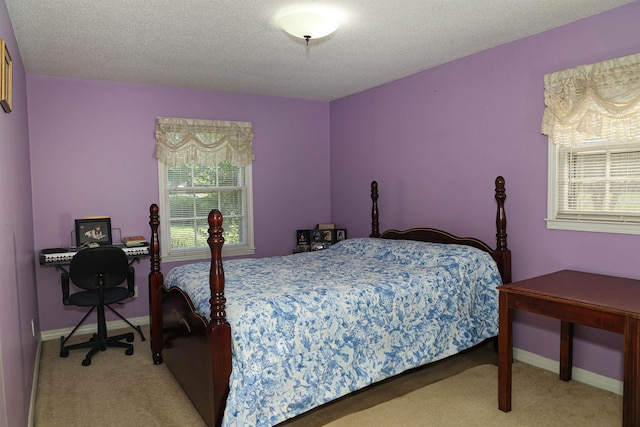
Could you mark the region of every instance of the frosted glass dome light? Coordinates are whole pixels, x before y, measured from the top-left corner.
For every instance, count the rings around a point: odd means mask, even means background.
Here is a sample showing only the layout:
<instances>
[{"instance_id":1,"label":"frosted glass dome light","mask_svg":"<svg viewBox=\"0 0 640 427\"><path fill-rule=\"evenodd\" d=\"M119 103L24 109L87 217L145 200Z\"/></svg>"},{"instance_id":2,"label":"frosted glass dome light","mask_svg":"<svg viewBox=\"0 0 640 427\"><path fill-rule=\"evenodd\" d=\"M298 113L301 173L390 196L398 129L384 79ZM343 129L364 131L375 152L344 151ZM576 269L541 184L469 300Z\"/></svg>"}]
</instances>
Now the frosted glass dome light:
<instances>
[{"instance_id":1,"label":"frosted glass dome light","mask_svg":"<svg viewBox=\"0 0 640 427\"><path fill-rule=\"evenodd\" d=\"M277 23L280 28L291 35L295 37L306 39L308 44L309 39L316 39L328 36L337 30L341 21L341 17L339 13L333 10L316 8L307 10L302 9L283 12L277 19Z\"/></svg>"}]
</instances>

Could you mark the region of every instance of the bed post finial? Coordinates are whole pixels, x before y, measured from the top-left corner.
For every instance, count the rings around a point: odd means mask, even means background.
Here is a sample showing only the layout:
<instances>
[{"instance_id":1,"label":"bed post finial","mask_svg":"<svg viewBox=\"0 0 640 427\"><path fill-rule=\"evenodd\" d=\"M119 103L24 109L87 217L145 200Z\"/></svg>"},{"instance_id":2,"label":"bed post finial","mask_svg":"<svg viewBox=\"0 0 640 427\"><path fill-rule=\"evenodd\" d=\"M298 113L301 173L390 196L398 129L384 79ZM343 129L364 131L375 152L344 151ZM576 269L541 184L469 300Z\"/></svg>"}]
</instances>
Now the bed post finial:
<instances>
[{"instance_id":1,"label":"bed post finial","mask_svg":"<svg viewBox=\"0 0 640 427\"><path fill-rule=\"evenodd\" d=\"M371 233L369 237L380 237L379 228L379 217L377 201L378 199L378 185L375 180L371 182L371 192L372 206L371 217L372 221L371 225L372 225Z\"/></svg>"},{"instance_id":2,"label":"bed post finial","mask_svg":"<svg viewBox=\"0 0 640 427\"><path fill-rule=\"evenodd\" d=\"M224 242L222 223L223 223L223 216L219 210L213 209L209 214L208 218L209 228L209 237L207 241L211 251L211 260L210 277L211 297L210 301L211 309L211 321L214 326L226 323L226 314L225 309L226 299L224 295L224 273L222 265L222 257L221 253Z\"/></svg>"}]
</instances>

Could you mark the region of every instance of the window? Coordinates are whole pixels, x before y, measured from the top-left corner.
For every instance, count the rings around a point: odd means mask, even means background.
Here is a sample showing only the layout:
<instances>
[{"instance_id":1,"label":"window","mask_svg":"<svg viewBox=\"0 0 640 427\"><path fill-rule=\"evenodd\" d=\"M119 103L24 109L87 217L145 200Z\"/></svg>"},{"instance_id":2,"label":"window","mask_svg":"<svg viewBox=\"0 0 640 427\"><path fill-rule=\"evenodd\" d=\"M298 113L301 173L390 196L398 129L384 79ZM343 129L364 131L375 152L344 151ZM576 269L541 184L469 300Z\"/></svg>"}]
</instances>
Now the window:
<instances>
[{"instance_id":1,"label":"window","mask_svg":"<svg viewBox=\"0 0 640 427\"><path fill-rule=\"evenodd\" d=\"M546 107L542 129L543 133L549 136L549 163L547 228L554 229L640 234L640 55L625 57L563 71L545 76L545 101Z\"/></svg>"},{"instance_id":2,"label":"window","mask_svg":"<svg viewBox=\"0 0 640 427\"><path fill-rule=\"evenodd\" d=\"M617 144L599 140L592 140L576 146L561 147L550 142L549 197L548 228L588 231L617 232L621 233L640 234L640 139L637 143Z\"/></svg>"},{"instance_id":3,"label":"window","mask_svg":"<svg viewBox=\"0 0 640 427\"><path fill-rule=\"evenodd\" d=\"M251 148L252 130L250 123L158 118L156 129L156 154L158 161L160 195L161 247L163 259L167 261L177 261L210 258L210 252L207 242L209 236L207 218L210 210L216 208L222 212L225 243L222 255L243 255L256 253L253 243L252 181L252 168L253 152Z\"/></svg>"}]
</instances>

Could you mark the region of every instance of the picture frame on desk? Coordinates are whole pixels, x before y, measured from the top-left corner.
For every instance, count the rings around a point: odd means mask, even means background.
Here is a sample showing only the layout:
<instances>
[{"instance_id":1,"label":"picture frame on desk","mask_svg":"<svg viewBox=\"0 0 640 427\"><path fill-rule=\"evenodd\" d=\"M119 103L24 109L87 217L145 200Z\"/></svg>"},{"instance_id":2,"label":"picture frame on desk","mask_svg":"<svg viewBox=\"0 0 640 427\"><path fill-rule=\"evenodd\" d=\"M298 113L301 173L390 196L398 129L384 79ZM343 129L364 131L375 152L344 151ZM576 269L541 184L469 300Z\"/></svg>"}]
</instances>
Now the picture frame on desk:
<instances>
[{"instance_id":1,"label":"picture frame on desk","mask_svg":"<svg viewBox=\"0 0 640 427\"><path fill-rule=\"evenodd\" d=\"M86 219L75 219L75 226L76 243L77 247L91 243L96 243L100 245L112 245L112 234L111 221L109 217L102 217L104 218Z\"/></svg>"}]
</instances>

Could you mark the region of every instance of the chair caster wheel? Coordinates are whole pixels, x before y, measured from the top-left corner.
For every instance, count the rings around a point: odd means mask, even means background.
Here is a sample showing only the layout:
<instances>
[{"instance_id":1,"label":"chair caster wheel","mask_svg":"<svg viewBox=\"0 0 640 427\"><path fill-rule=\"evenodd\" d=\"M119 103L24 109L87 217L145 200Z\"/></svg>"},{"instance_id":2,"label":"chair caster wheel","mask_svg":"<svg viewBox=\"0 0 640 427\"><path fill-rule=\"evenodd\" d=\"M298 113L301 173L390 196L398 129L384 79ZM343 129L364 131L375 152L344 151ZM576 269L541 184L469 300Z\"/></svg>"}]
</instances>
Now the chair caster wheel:
<instances>
[{"instance_id":1,"label":"chair caster wheel","mask_svg":"<svg viewBox=\"0 0 640 427\"><path fill-rule=\"evenodd\" d=\"M63 335L60 339L60 357L68 357L68 351L64 346L65 341L65 337Z\"/></svg>"},{"instance_id":2,"label":"chair caster wheel","mask_svg":"<svg viewBox=\"0 0 640 427\"><path fill-rule=\"evenodd\" d=\"M126 355L132 355L134 352L133 348L128 348L125 352Z\"/></svg>"},{"instance_id":3,"label":"chair caster wheel","mask_svg":"<svg viewBox=\"0 0 640 427\"><path fill-rule=\"evenodd\" d=\"M91 364L91 359L85 359L82 361L82 365L85 366L90 366Z\"/></svg>"},{"instance_id":4,"label":"chair caster wheel","mask_svg":"<svg viewBox=\"0 0 640 427\"><path fill-rule=\"evenodd\" d=\"M127 342L132 342L134 341L134 337L132 336L128 337L126 339Z\"/></svg>"}]
</instances>

